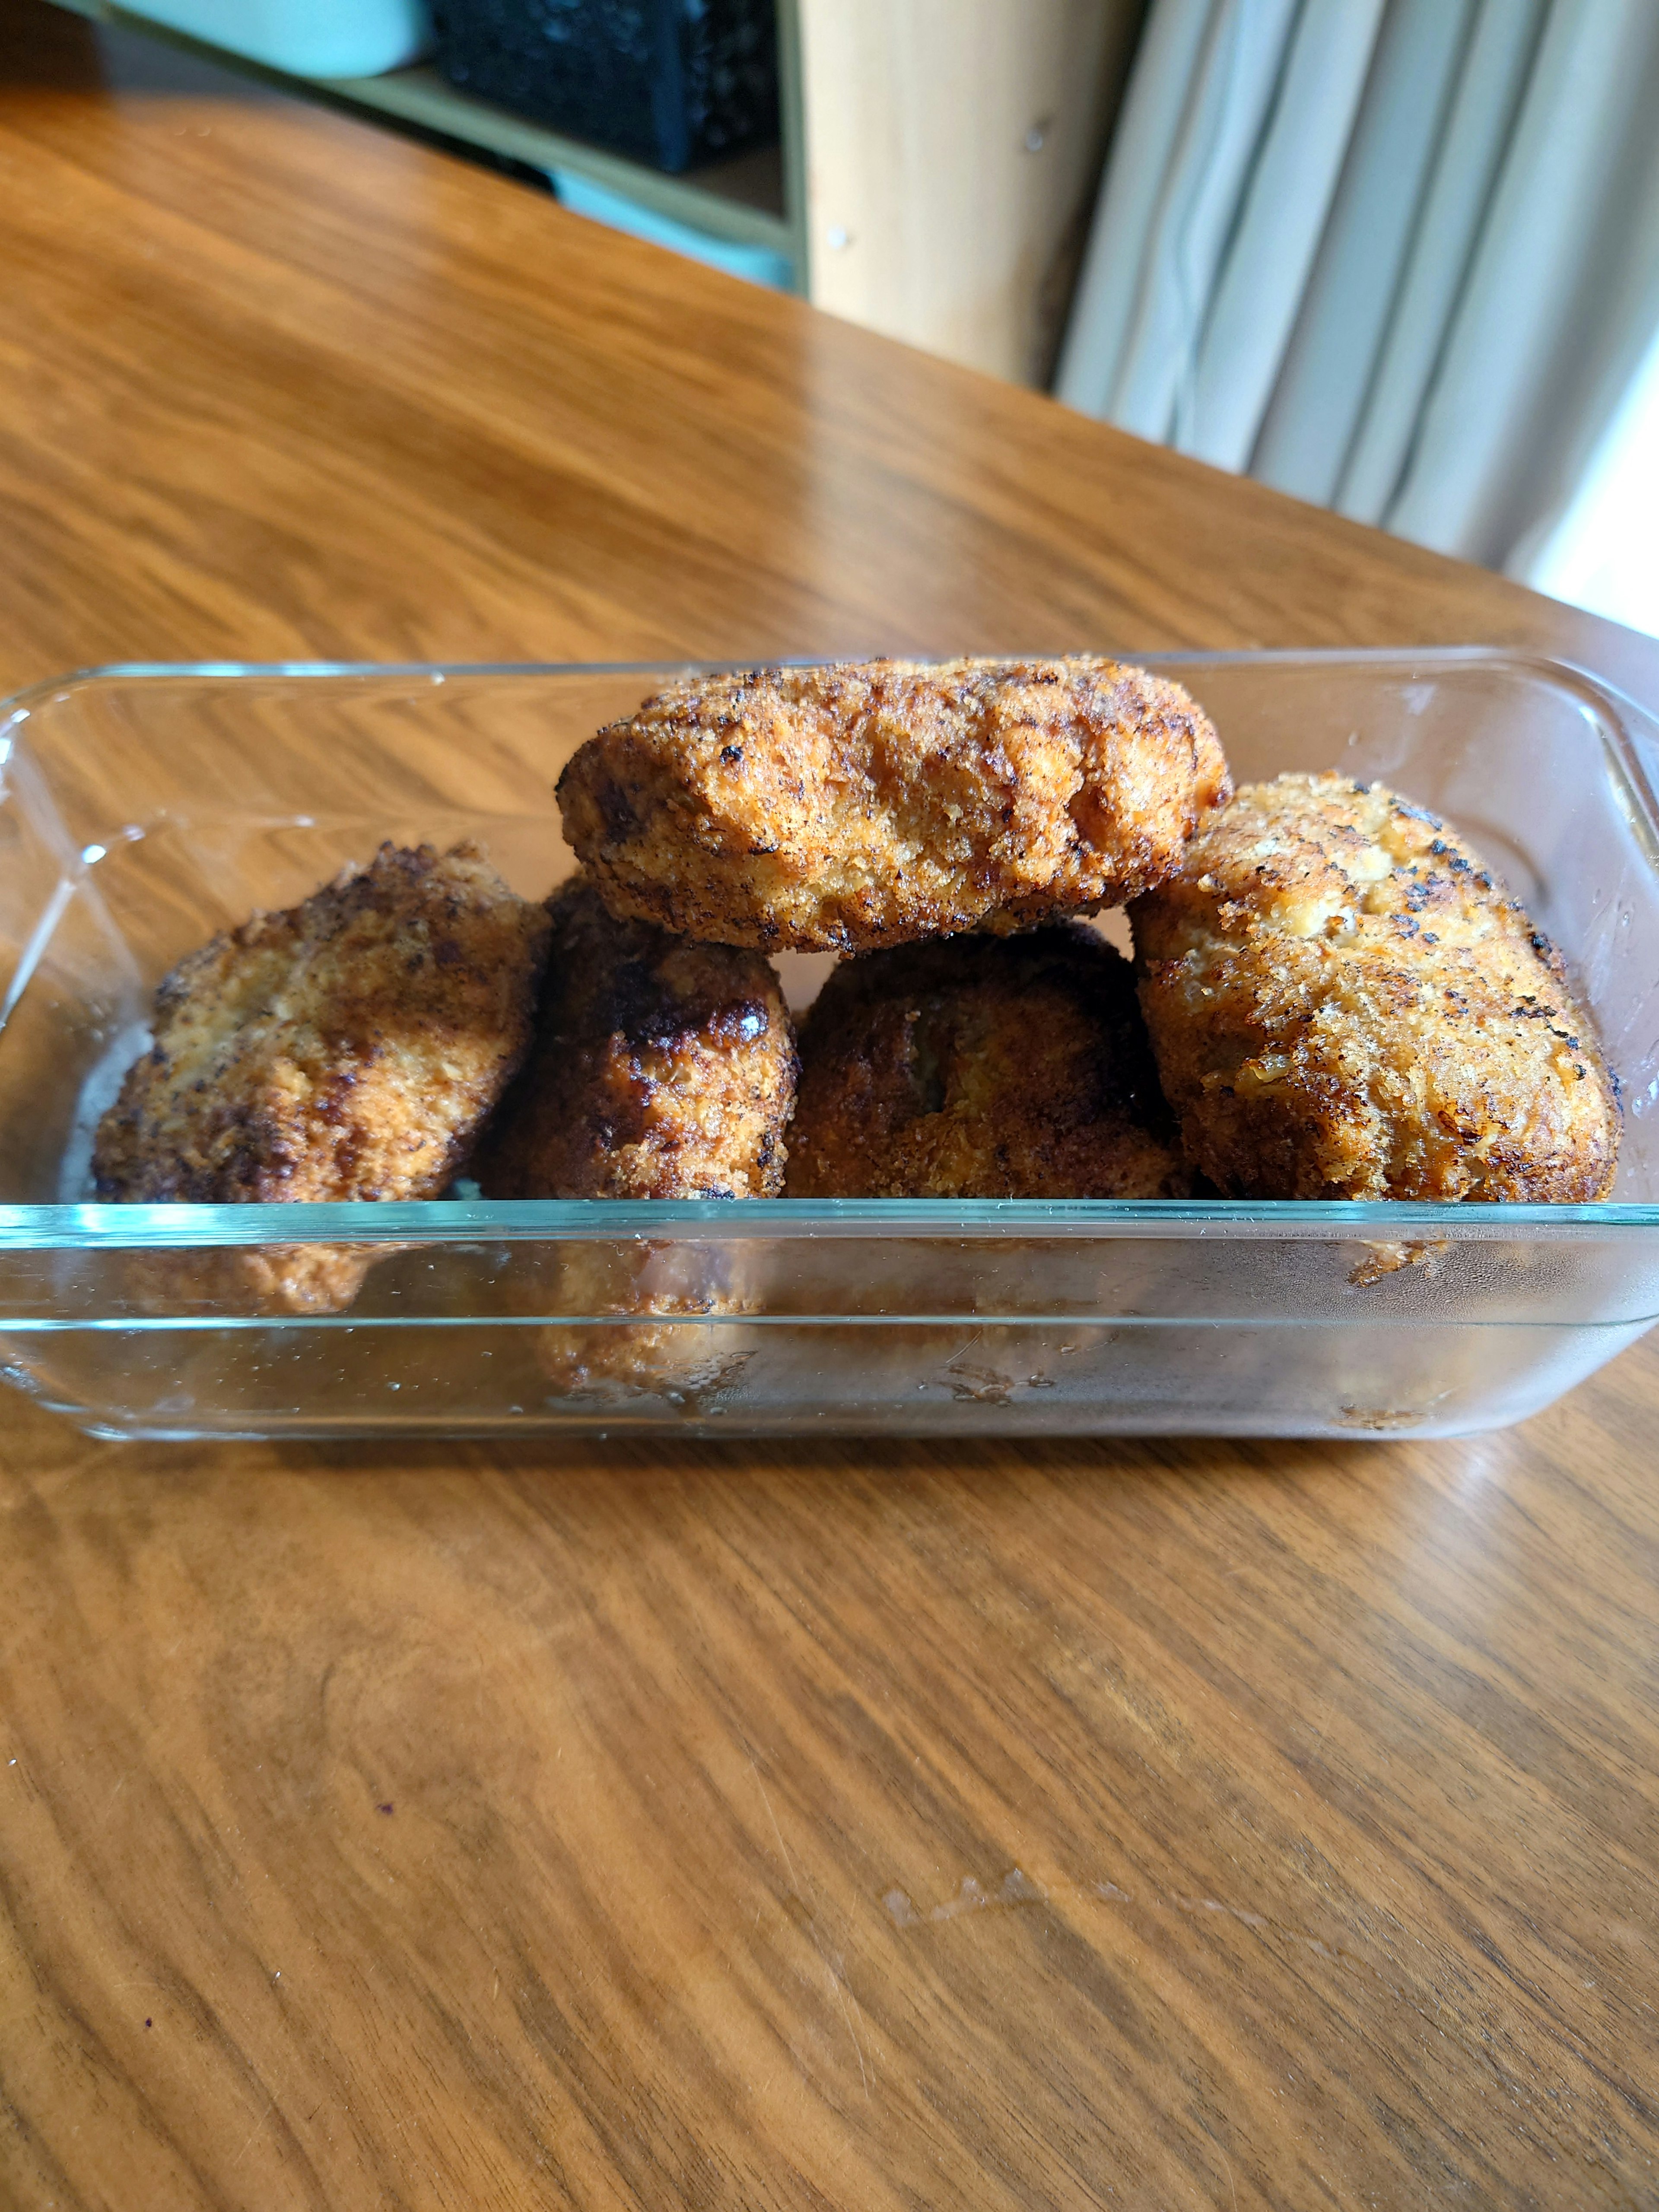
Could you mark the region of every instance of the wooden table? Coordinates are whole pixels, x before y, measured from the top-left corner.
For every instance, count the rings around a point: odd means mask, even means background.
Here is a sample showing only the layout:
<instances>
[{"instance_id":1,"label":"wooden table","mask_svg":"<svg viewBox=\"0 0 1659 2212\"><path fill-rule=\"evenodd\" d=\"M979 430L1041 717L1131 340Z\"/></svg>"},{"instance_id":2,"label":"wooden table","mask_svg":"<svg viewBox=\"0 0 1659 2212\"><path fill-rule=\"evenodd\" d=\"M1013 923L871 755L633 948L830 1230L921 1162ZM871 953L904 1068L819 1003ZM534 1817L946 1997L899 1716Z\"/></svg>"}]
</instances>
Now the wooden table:
<instances>
[{"instance_id":1,"label":"wooden table","mask_svg":"<svg viewBox=\"0 0 1659 2212\"><path fill-rule=\"evenodd\" d=\"M0 2203L22 2208L600 2207L1627 2207L1659 2205L1657 1346L1652 1340L1519 1431L1454 1443L441 1447L173 1449L93 1443L11 1394L0 1401ZM88 89L76 26L14 0L0 115L0 680L120 658L749 656L821 650L1501 639L1565 653L1659 696L1651 644L566 217L528 190L353 124L278 101Z\"/></svg>"}]
</instances>

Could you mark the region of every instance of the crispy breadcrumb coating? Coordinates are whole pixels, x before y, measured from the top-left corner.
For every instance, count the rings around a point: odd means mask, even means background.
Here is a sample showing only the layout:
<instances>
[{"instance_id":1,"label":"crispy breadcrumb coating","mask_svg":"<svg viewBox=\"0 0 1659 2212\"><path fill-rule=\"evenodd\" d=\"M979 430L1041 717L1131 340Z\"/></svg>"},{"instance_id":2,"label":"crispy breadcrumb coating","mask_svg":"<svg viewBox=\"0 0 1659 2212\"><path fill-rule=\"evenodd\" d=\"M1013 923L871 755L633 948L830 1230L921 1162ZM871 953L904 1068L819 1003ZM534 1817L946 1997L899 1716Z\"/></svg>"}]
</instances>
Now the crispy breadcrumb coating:
<instances>
[{"instance_id":1,"label":"crispy breadcrumb coating","mask_svg":"<svg viewBox=\"0 0 1659 2212\"><path fill-rule=\"evenodd\" d=\"M1050 660L966 660L773 669L690 679L666 690L586 743L567 765L557 788L568 841L596 876L610 908L698 938L766 949L866 949L985 926L1003 930L1124 902L1168 875L1202 815L1231 788L1211 723L1177 684L1107 659L1082 656Z\"/></svg>"},{"instance_id":2,"label":"crispy breadcrumb coating","mask_svg":"<svg viewBox=\"0 0 1659 2212\"><path fill-rule=\"evenodd\" d=\"M665 1396L676 1402L702 1398L737 1381L753 1353L752 1332L733 1325L733 1317L753 1310L756 1302L746 1279L748 1260L742 1248L718 1244L641 1243L566 1245L560 1253L559 1297L566 1312L595 1317L592 1324L580 1319L538 1331L537 1363L545 1378L563 1395L622 1403L640 1396Z\"/></svg>"},{"instance_id":3,"label":"crispy breadcrumb coating","mask_svg":"<svg viewBox=\"0 0 1659 2212\"><path fill-rule=\"evenodd\" d=\"M1190 1186L1171 1120L1159 1094L1127 963L1092 930L1073 923L1006 939L974 934L854 957L836 966L802 1025L802 1092L791 1137L790 1196L1152 1198L1184 1195Z\"/></svg>"},{"instance_id":4,"label":"crispy breadcrumb coating","mask_svg":"<svg viewBox=\"0 0 1659 2212\"><path fill-rule=\"evenodd\" d=\"M1606 1196L1613 1182L1620 1123L1616 1086L1553 949L1461 837L1381 786L1301 774L1246 787L1199 833L1178 875L1132 908L1142 1000L1165 1091L1180 1116L1188 1158L1228 1194L1267 1199L1589 1201Z\"/></svg>"},{"instance_id":5,"label":"crispy breadcrumb coating","mask_svg":"<svg viewBox=\"0 0 1659 2212\"><path fill-rule=\"evenodd\" d=\"M258 915L179 963L156 992L153 1045L135 1064L97 1131L92 1164L99 1196L122 1201L213 1203L422 1199L436 1196L466 1163L479 1130L524 1055L548 929L544 909L513 894L475 846L463 843L447 855L384 845L367 868L349 869L292 910ZM244 1255L241 1274L252 1304L299 1311L337 1309L349 1301L367 1263L327 1246Z\"/></svg>"},{"instance_id":6,"label":"crispy breadcrumb coating","mask_svg":"<svg viewBox=\"0 0 1659 2212\"><path fill-rule=\"evenodd\" d=\"M645 922L612 919L591 879L577 877L550 902L553 934L534 1049L525 1073L507 1101L477 1173L490 1198L680 1199L774 1196L782 1189L786 1132L794 1105L797 1064L793 1028L775 974L757 953L674 937Z\"/></svg>"},{"instance_id":7,"label":"crispy breadcrumb coating","mask_svg":"<svg viewBox=\"0 0 1659 2212\"><path fill-rule=\"evenodd\" d=\"M508 890L474 845L446 854L386 845L366 869L349 869L295 908L254 917L179 963L156 992L154 1044L134 1066L98 1130L93 1166L100 1196L125 1200L205 1202L416 1199L435 1196L465 1163L477 1132L524 1054L548 928L544 911Z\"/></svg>"},{"instance_id":8,"label":"crispy breadcrumb coating","mask_svg":"<svg viewBox=\"0 0 1659 2212\"><path fill-rule=\"evenodd\" d=\"M161 1316L235 1314L303 1316L338 1313L350 1309L374 1263L406 1246L381 1243L372 1248L315 1243L138 1251L130 1255L125 1273L129 1294L145 1314Z\"/></svg>"},{"instance_id":9,"label":"crispy breadcrumb coating","mask_svg":"<svg viewBox=\"0 0 1659 2212\"><path fill-rule=\"evenodd\" d=\"M694 943L642 922L612 919L590 878L578 877L551 900L552 944L534 1051L477 1167L487 1196L654 1200L773 1196L781 1193L798 1068L793 1032L778 981L766 959L751 951ZM706 1393L741 1370L746 1357L730 1328L698 1325L747 1310L738 1258L727 1246L643 1243L564 1245L559 1251L558 1301L577 1321L538 1332L537 1364L560 1392L608 1403L644 1395L683 1400Z\"/></svg>"}]
</instances>

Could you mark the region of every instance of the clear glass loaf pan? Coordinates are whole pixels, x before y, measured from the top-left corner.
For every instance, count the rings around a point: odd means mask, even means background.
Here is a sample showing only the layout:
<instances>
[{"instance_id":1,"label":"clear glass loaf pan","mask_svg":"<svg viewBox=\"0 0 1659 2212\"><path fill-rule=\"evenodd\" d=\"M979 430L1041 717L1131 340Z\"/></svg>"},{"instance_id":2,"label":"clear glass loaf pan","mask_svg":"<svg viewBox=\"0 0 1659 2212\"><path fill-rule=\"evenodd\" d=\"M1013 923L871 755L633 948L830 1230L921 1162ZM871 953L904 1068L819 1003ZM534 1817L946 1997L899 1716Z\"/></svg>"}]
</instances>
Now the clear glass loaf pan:
<instances>
[{"instance_id":1,"label":"clear glass loaf pan","mask_svg":"<svg viewBox=\"0 0 1659 2212\"><path fill-rule=\"evenodd\" d=\"M573 747L679 670L653 667L118 667L38 687L0 709L0 1361L7 1379L99 1435L175 1438L655 1429L696 1433L1451 1435L1514 1422L1554 1400L1644 1332L1659 1313L1659 728L1636 708L1565 667L1482 650L1156 656L1212 712L1239 780L1328 766L1389 781L1469 833L1567 954L1624 1084L1627 1122L1615 1201L1577 1208L1208 1203L574 1203L109 1207L85 1203L91 1126L142 1041L149 990L177 957L257 908L289 904L380 842L480 838L520 890L540 896L568 868L550 787ZM365 1271L349 1311L271 1319L246 1297L247 1261L301 1245ZM785 961L791 999L804 1004L827 963Z\"/></svg>"}]
</instances>

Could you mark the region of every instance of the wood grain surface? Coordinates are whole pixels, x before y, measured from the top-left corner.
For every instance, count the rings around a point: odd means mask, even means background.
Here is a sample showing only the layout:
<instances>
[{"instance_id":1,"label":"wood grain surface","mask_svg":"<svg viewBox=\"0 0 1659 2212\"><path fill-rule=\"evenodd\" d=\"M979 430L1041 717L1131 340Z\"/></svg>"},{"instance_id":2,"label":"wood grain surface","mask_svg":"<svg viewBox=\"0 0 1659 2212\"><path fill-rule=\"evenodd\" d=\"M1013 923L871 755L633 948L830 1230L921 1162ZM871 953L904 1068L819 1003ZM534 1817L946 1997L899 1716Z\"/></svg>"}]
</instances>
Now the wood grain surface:
<instances>
[{"instance_id":1,"label":"wood grain surface","mask_svg":"<svg viewBox=\"0 0 1659 2212\"><path fill-rule=\"evenodd\" d=\"M1465 1443L1322 1447L1208 1444L180 1448L94 1443L13 1394L0 1399L0 2198L7 2208L626 2207L1623 2208L1659 2205L1658 1358L1652 1340L1524 1429ZM1534 643L1659 696L1653 645L574 221L531 191L357 125L225 88L100 92L83 26L11 0L0 15L0 681L117 658L715 656L878 648L1499 640Z\"/></svg>"}]
</instances>

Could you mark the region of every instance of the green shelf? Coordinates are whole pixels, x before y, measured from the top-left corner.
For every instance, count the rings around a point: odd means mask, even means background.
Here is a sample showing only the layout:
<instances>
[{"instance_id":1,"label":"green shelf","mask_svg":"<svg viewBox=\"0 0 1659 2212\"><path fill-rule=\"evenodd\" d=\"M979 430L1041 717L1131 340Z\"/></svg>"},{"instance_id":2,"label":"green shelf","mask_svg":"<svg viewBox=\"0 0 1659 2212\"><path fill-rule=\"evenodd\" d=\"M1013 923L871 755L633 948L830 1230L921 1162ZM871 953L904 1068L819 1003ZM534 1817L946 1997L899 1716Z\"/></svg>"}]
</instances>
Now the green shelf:
<instances>
[{"instance_id":1,"label":"green shelf","mask_svg":"<svg viewBox=\"0 0 1659 2212\"><path fill-rule=\"evenodd\" d=\"M360 113L367 113L542 171L560 170L590 179L654 215L683 223L722 242L767 247L789 257L800 289L806 260L800 222L787 206L789 166L778 146L759 149L680 175L671 175L554 131L455 89L430 65L416 65L374 77L324 79L271 69L225 48L182 34L106 0L58 0L58 3L94 21L143 34L261 82Z\"/></svg>"}]
</instances>

